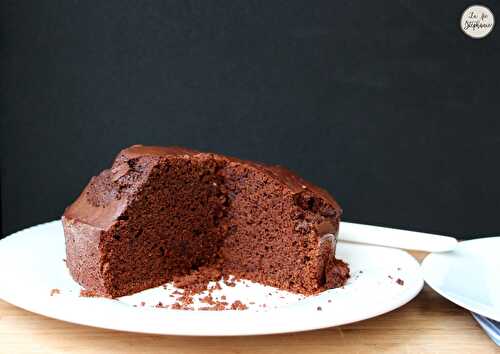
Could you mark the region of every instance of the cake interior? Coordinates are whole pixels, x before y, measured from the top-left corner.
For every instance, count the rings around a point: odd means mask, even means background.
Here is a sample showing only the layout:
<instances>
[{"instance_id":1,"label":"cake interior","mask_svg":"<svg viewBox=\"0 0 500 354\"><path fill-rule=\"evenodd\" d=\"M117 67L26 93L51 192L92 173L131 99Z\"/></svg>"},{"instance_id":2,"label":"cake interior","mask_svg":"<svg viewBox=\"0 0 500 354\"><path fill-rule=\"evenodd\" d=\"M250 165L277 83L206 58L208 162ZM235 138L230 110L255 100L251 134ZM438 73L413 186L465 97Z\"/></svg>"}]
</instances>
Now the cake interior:
<instances>
[{"instance_id":1,"label":"cake interior","mask_svg":"<svg viewBox=\"0 0 500 354\"><path fill-rule=\"evenodd\" d=\"M119 171L125 163L127 174L104 172L93 181L97 190L107 190L104 186L114 183L120 184L119 194L134 193L134 197L126 210L103 236L99 245L103 283L108 296L117 297L160 285L184 275L208 270L214 281L224 275L232 275L304 294L311 294L329 287L341 286L347 276L345 268L336 266L331 243L320 239L319 234L321 227L338 228L338 214L320 198L306 193L292 193L265 173L251 166L209 157L193 159L173 156L161 159L150 169L138 159L116 162L113 171ZM144 177L144 183L133 183ZM108 188L109 193L117 193L114 189ZM100 202L105 206L106 200Z\"/></svg>"},{"instance_id":2,"label":"cake interior","mask_svg":"<svg viewBox=\"0 0 500 354\"><path fill-rule=\"evenodd\" d=\"M224 268L227 273L254 280L269 285L301 293L311 293L319 291L326 280L324 260L331 256L332 246L329 242L321 244L314 227L327 219L311 210L314 203L321 204L319 198L310 197L310 204L300 204L306 193L293 195L268 175L254 169L230 164L221 170L227 190L229 191L231 206L225 222L229 227L221 252L224 260Z\"/></svg>"},{"instance_id":3,"label":"cake interior","mask_svg":"<svg viewBox=\"0 0 500 354\"><path fill-rule=\"evenodd\" d=\"M159 162L150 172L146 182L120 219L104 237L105 241L101 245L105 263L109 263L104 272L105 286L114 297L159 285L171 279L175 275L185 274L204 265L215 262L224 239L224 230L221 221L226 212L227 202L220 188L221 178L216 172L220 167L214 160L207 160L194 162L186 159L172 159ZM132 167L140 170L141 166L137 165ZM145 171L137 171L140 175Z\"/></svg>"}]
</instances>

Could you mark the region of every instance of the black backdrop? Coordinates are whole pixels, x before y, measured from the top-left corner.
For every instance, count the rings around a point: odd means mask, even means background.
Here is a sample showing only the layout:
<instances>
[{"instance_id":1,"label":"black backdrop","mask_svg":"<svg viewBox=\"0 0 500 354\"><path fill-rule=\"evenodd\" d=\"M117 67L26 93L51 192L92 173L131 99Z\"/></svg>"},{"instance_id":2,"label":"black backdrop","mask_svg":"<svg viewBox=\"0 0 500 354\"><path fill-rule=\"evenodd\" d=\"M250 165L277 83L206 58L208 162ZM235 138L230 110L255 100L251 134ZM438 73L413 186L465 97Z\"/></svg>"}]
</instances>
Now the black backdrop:
<instances>
[{"instance_id":1,"label":"black backdrop","mask_svg":"<svg viewBox=\"0 0 500 354\"><path fill-rule=\"evenodd\" d=\"M108 166L119 149L135 143L188 146L287 166L332 192L343 206L346 220L467 237L500 233L500 135L499 96L500 28L496 27L488 37L477 41L465 36L458 27L461 13L471 3L459 0L341 1L251 1L136 1L2 1L1 122L1 166L2 230L4 235L36 223L58 218L93 174ZM483 2L500 18L498 2Z\"/></svg>"}]
</instances>

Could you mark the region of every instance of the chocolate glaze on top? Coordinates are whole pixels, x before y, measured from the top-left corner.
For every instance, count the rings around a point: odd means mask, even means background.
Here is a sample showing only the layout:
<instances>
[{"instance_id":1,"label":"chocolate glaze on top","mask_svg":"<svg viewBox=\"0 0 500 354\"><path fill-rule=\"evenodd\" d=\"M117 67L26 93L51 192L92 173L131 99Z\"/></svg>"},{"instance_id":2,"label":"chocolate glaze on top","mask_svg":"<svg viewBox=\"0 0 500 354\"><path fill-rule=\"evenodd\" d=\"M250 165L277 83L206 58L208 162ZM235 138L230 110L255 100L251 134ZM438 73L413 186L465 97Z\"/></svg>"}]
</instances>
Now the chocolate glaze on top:
<instances>
[{"instance_id":1,"label":"chocolate glaze on top","mask_svg":"<svg viewBox=\"0 0 500 354\"><path fill-rule=\"evenodd\" d=\"M278 165L268 165L254 161L244 160L233 157L224 156L223 158L233 162L247 164L262 169L275 178L286 185L294 192L299 192L308 189L318 194L329 202L334 205L340 210L340 206L327 191L306 181L293 172L282 166ZM177 156L182 156L209 155L223 157L220 155L209 153L204 153L194 150L176 146L170 147L152 146L134 145L121 151L119 155L127 159L132 159L144 156L151 156L160 157L172 155Z\"/></svg>"},{"instance_id":2,"label":"chocolate glaze on top","mask_svg":"<svg viewBox=\"0 0 500 354\"><path fill-rule=\"evenodd\" d=\"M134 145L123 150L119 153L111 170L112 180L116 180L129 171L130 167L126 162L136 159L145 158L150 161L146 164L150 166L156 162L158 158L173 156L191 158L195 157L202 158L219 158L253 167L265 172L275 179L284 184L292 191L296 193L303 192L308 190L320 196L330 203L340 217L342 211L335 199L325 190L306 181L294 173L284 167L277 165L272 166L246 160L209 153L205 153L194 150L176 146L170 147L152 146ZM65 210L64 217L71 219L76 219L94 226L105 229L115 221L125 209L128 203L127 198L113 198L105 205L96 206L96 205L83 196L88 193L92 182L85 189L80 197L71 205Z\"/></svg>"}]
</instances>

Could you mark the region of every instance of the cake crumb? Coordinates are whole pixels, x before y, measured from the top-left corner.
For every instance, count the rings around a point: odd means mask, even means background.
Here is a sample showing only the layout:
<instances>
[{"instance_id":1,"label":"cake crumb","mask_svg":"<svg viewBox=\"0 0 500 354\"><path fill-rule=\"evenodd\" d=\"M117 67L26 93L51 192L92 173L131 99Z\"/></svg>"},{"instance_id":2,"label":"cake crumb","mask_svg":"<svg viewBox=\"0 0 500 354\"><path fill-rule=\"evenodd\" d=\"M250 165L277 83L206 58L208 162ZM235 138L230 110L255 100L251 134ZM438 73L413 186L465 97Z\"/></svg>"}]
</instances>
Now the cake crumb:
<instances>
[{"instance_id":1,"label":"cake crumb","mask_svg":"<svg viewBox=\"0 0 500 354\"><path fill-rule=\"evenodd\" d=\"M220 284L218 283L220 282L216 282L214 286L213 286L208 290L222 290L222 288Z\"/></svg>"},{"instance_id":2,"label":"cake crumb","mask_svg":"<svg viewBox=\"0 0 500 354\"><path fill-rule=\"evenodd\" d=\"M322 307L320 306L318 306L317 309L317 311L322 311Z\"/></svg>"},{"instance_id":3,"label":"cake crumb","mask_svg":"<svg viewBox=\"0 0 500 354\"><path fill-rule=\"evenodd\" d=\"M212 306L208 306L200 307L199 310L210 311L222 311L228 309L225 307L229 304L227 302L223 302L215 301L214 304L216 305Z\"/></svg>"},{"instance_id":4,"label":"cake crumb","mask_svg":"<svg viewBox=\"0 0 500 354\"><path fill-rule=\"evenodd\" d=\"M224 284L227 286L231 287L235 287L236 285L235 279L224 279Z\"/></svg>"},{"instance_id":5,"label":"cake crumb","mask_svg":"<svg viewBox=\"0 0 500 354\"><path fill-rule=\"evenodd\" d=\"M194 293L192 291L185 289L183 293L181 293L176 290L174 293L182 295L176 298L176 302L170 306L171 309L182 310L193 310L193 309L190 305L194 303L193 297Z\"/></svg>"},{"instance_id":6,"label":"cake crumb","mask_svg":"<svg viewBox=\"0 0 500 354\"><path fill-rule=\"evenodd\" d=\"M171 304L171 309L180 310L182 309L182 307L180 303L177 302L175 303L172 305Z\"/></svg>"},{"instance_id":7,"label":"cake crumb","mask_svg":"<svg viewBox=\"0 0 500 354\"><path fill-rule=\"evenodd\" d=\"M397 284L403 286L404 284L404 280L403 280L399 278L396 280L396 282Z\"/></svg>"},{"instance_id":8,"label":"cake crumb","mask_svg":"<svg viewBox=\"0 0 500 354\"><path fill-rule=\"evenodd\" d=\"M328 299L328 303L331 303L333 301L330 299Z\"/></svg>"},{"instance_id":9,"label":"cake crumb","mask_svg":"<svg viewBox=\"0 0 500 354\"><path fill-rule=\"evenodd\" d=\"M212 296L211 295L207 295L207 296L200 298L200 300L203 304L204 303L211 305L214 305L215 303L215 302Z\"/></svg>"},{"instance_id":10,"label":"cake crumb","mask_svg":"<svg viewBox=\"0 0 500 354\"><path fill-rule=\"evenodd\" d=\"M81 289L79 295L81 297L86 297L90 298L97 297L101 297L95 291L91 290Z\"/></svg>"},{"instance_id":11,"label":"cake crumb","mask_svg":"<svg viewBox=\"0 0 500 354\"><path fill-rule=\"evenodd\" d=\"M60 290L56 288L52 288L54 289L51 289L50 294L50 296L54 296L55 295L60 294Z\"/></svg>"},{"instance_id":12,"label":"cake crumb","mask_svg":"<svg viewBox=\"0 0 500 354\"><path fill-rule=\"evenodd\" d=\"M143 307L147 304L143 301L141 301L140 306Z\"/></svg>"},{"instance_id":13,"label":"cake crumb","mask_svg":"<svg viewBox=\"0 0 500 354\"><path fill-rule=\"evenodd\" d=\"M176 287L186 290L188 290L192 293L199 293L209 289L209 283L213 281L218 281L222 277L222 273L219 266L217 265L205 266L201 267L197 270L193 271L189 274L180 276L176 276L173 280Z\"/></svg>"},{"instance_id":14,"label":"cake crumb","mask_svg":"<svg viewBox=\"0 0 500 354\"><path fill-rule=\"evenodd\" d=\"M231 309L234 310L244 310L248 309L248 306L242 303L240 300L235 300L231 305Z\"/></svg>"}]
</instances>

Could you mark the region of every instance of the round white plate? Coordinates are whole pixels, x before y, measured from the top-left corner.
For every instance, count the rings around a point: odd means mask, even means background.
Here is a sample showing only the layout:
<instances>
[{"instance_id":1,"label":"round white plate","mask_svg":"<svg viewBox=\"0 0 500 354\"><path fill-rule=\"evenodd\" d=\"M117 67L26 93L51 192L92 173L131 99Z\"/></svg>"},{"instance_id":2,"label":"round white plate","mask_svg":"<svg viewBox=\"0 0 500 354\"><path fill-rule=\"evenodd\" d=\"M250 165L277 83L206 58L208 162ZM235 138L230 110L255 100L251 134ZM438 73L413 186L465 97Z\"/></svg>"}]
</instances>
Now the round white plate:
<instances>
[{"instance_id":1,"label":"round white plate","mask_svg":"<svg viewBox=\"0 0 500 354\"><path fill-rule=\"evenodd\" d=\"M302 331L341 325L373 317L388 312L405 304L419 293L424 283L418 262L406 252L388 248L344 243L340 242L337 247L337 256L349 263L351 270L351 280L342 288L326 291L316 296L305 297L247 281L239 282L236 287L225 287L211 295L218 300L224 293L229 303L237 299L249 306L247 311L193 311L177 310L155 307L160 301L164 306L172 303L176 300L171 296L174 289L170 284L115 300L102 298L80 297L80 287L72 279L64 263L65 254L63 230L60 221L54 221L20 231L0 241L0 298L14 305L42 315L74 323L110 329L154 334L220 336L269 334ZM51 295L52 289L58 289L60 293ZM194 307L201 306L195 301Z\"/></svg>"},{"instance_id":2,"label":"round white plate","mask_svg":"<svg viewBox=\"0 0 500 354\"><path fill-rule=\"evenodd\" d=\"M499 279L500 265L500 258L498 254L500 247L500 237L491 237L461 242L453 252L429 254L424 260L422 264L424 279L436 292L453 302L469 310L500 322L500 283Z\"/></svg>"}]
</instances>

